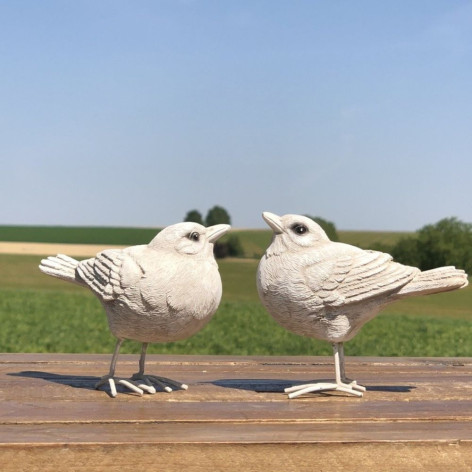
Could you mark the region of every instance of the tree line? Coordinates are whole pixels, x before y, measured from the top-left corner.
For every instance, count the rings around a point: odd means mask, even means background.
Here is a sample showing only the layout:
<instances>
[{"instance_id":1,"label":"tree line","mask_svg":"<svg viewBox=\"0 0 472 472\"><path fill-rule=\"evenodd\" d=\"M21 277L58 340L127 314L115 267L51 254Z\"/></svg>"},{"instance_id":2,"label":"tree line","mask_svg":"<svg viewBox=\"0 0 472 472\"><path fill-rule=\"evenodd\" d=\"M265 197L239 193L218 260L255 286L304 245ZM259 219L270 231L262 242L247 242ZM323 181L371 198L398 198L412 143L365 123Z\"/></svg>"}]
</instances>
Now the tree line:
<instances>
[{"instance_id":1,"label":"tree line","mask_svg":"<svg viewBox=\"0 0 472 472\"><path fill-rule=\"evenodd\" d=\"M442 219L434 224L427 224L410 236L402 238L394 245L377 244L370 248L391 254L395 261L407 265L417 267L423 270L427 270L443 266L452 265L464 270L468 273L472 274L472 224L463 222L455 217ZM310 217L320 224L332 241L339 241L335 225L328 221L315 217Z\"/></svg>"},{"instance_id":2,"label":"tree line","mask_svg":"<svg viewBox=\"0 0 472 472\"><path fill-rule=\"evenodd\" d=\"M415 236L407 237L400 240L392 247L391 254L395 260L401 263L418 267L422 270L427 270L442 266L454 265L458 268L464 269L467 273L472 274L472 224L463 222L454 217L449 218L445 218L434 224L428 224L418 230Z\"/></svg>"},{"instance_id":3,"label":"tree line","mask_svg":"<svg viewBox=\"0 0 472 472\"><path fill-rule=\"evenodd\" d=\"M219 205L216 205L209 209L204 219L202 213L197 209L193 209L187 212L183 221L197 223L207 227L218 224L231 224L231 218L227 210ZM230 233L214 244L214 253L216 258L235 257L240 257L244 255L244 251L238 236ZM320 225L324 229L331 241L337 241L339 240L335 224L320 217L314 217L306 215Z\"/></svg>"},{"instance_id":4,"label":"tree line","mask_svg":"<svg viewBox=\"0 0 472 472\"><path fill-rule=\"evenodd\" d=\"M391 254L395 261L407 265L417 267L423 270L427 270L443 266L454 265L472 275L472 224L463 222L455 217L442 219L434 224L428 224L421 228L412 235L401 239L393 245L378 244L370 248ZM310 217L322 227L332 241L339 241L334 223L318 217Z\"/></svg>"},{"instance_id":5,"label":"tree line","mask_svg":"<svg viewBox=\"0 0 472 472\"><path fill-rule=\"evenodd\" d=\"M219 224L231 224L231 219L227 210L220 206L216 205L209 209L205 218L199 210L195 209L188 211L183 221L198 223L207 227ZM216 258L235 257L240 257L244 255L244 251L240 241L237 235L230 233L214 244L214 253Z\"/></svg>"},{"instance_id":6,"label":"tree line","mask_svg":"<svg viewBox=\"0 0 472 472\"><path fill-rule=\"evenodd\" d=\"M389 253L393 256L394 260L403 264L417 267L423 270L427 270L438 267L452 265L465 270L468 274L472 274L472 224L463 222L455 217L441 219L438 223L425 225L409 237L402 238L394 245L377 244L370 248ZM211 226L217 224L231 224L231 219L227 210L220 206L216 205L209 210L204 218L198 210L190 210L185 217L184 221L196 222L205 226ZM238 236L230 233L215 243L215 256L219 258L244 256L244 252ZM305 215L319 224L324 230L331 241L339 241L337 230L334 223L323 218Z\"/></svg>"}]
</instances>

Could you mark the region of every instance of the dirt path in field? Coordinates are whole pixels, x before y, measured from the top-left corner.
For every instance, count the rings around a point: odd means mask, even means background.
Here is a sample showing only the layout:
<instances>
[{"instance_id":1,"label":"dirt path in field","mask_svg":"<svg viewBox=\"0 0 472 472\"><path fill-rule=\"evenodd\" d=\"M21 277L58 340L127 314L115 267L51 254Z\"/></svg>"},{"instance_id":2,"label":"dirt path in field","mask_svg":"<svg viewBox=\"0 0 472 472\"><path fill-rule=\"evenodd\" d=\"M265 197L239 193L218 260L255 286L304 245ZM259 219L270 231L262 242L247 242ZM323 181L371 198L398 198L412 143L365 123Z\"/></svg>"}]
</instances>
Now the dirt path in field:
<instances>
[{"instance_id":1,"label":"dirt path in field","mask_svg":"<svg viewBox=\"0 0 472 472\"><path fill-rule=\"evenodd\" d=\"M41 256L55 255L60 253L74 257L93 257L99 252L105 249L121 249L127 246L111 245L74 244L44 243L14 242L0 242L0 254L40 255ZM224 260L228 262L253 263L256 259L246 258L225 258Z\"/></svg>"},{"instance_id":2,"label":"dirt path in field","mask_svg":"<svg viewBox=\"0 0 472 472\"><path fill-rule=\"evenodd\" d=\"M66 254L72 256L83 257L94 256L103 249L122 248L125 246L101 245L77 244L40 243L18 242L0 242L0 253L7 254L41 255L55 255L59 253Z\"/></svg>"}]
</instances>

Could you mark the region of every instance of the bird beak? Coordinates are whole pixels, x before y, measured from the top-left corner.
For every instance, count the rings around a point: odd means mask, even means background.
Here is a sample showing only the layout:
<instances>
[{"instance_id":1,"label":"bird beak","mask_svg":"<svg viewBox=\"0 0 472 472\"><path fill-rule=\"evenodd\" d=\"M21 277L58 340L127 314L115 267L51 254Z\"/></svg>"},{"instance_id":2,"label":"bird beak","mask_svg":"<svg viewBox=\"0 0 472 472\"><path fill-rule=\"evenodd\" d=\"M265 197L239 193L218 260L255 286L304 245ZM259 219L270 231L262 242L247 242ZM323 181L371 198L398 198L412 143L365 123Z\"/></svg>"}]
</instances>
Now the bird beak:
<instances>
[{"instance_id":1,"label":"bird beak","mask_svg":"<svg viewBox=\"0 0 472 472\"><path fill-rule=\"evenodd\" d=\"M207 228L207 233L206 233L208 241L211 243L213 243L222 236L228 232L231 228L231 226L226 224L219 224Z\"/></svg>"},{"instance_id":2,"label":"bird beak","mask_svg":"<svg viewBox=\"0 0 472 472\"><path fill-rule=\"evenodd\" d=\"M263 211L262 216L264 220L271 228L276 234L280 234L284 232L283 224L282 223L280 217L272 213L268 212L264 212Z\"/></svg>"}]
</instances>

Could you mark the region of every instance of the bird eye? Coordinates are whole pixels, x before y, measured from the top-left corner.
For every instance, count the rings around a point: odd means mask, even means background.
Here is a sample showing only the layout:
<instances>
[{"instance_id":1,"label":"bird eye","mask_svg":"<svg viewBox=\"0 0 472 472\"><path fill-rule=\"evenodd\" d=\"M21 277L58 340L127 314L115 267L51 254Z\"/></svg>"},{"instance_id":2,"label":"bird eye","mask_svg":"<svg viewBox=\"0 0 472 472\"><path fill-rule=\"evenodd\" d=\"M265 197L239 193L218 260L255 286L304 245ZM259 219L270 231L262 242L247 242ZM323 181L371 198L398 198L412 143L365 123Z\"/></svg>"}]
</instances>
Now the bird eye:
<instances>
[{"instance_id":1,"label":"bird eye","mask_svg":"<svg viewBox=\"0 0 472 472\"><path fill-rule=\"evenodd\" d=\"M193 241L198 242L200 236L198 232L193 232L188 235L188 238Z\"/></svg>"},{"instance_id":2,"label":"bird eye","mask_svg":"<svg viewBox=\"0 0 472 472\"><path fill-rule=\"evenodd\" d=\"M302 235L308 232L308 228L305 225L301 224L296 224L292 226L292 230L298 235Z\"/></svg>"}]
</instances>

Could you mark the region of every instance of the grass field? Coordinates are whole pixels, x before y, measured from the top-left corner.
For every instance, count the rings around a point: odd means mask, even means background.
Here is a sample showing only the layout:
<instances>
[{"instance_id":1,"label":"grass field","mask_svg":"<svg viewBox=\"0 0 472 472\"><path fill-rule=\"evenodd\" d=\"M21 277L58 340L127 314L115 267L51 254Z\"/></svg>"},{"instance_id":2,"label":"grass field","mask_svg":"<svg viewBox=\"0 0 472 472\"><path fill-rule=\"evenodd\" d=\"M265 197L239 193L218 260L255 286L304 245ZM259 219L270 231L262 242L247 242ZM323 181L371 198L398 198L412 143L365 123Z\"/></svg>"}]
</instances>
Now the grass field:
<instances>
[{"instance_id":1,"label":"grass field","mask_svg":"<svg viewBox=\"0 0 472 472\"><path fill-rule=\"evenodd\" d=\"M390 232L368 231L338 231L338 235L341 242L360 247L366 249L386 246L394 246L400 239L414 235L416 233L406 232Z\"/></svg>"},{"instance_id":2,"label":"grass field","mask_svg":"<svg viewBox=\"0 0 472 472\"><path fill-rule=\"evenodd\" d=\"M111 353L115 342L108 330L105 315L97 299L85 289L41 274L37 267L41 258L36 256L0 255L0 352L58 352ZM266 312L258 300L255 284L256 260L224 260L219 262L224 288L223 300L214 318L202 331L186 341L150 346L150 352L163 353L253 355L330 355L332 350L328 343L294 335L279 327ZM366 325L358 336L346 345L347 355L422 356L472 356L472 290L470 286L464 290L425 297L414 298L392 305L382 314ZM129 341L123 346L123 352L139 353L139 344Z\"/></svg>"},{"instance_id":3,"label":"grass field","mask_svg":"<svg viewBox=\"0 0 472 472\"><path fill-rule=\"evenodd\" d=\"M21 226L0 226L0 241L34 242L88 244L133 245L148 243L160 229L157 228L123 228L101 227ZM359 231L338 231L339 241L365 248L374 248L380 246L392 246L401 238L414 233ZM260 258L271 241L272 234L271 230L243 230L233 229L231 234L235 234L239 237L244 253L244 258Z\"/></svg>"},{"instance_id":4,"label":"grass field","mask_svg":"<svg viewBox=\"0 0 472 472\"><path fill-rule=\"evenodd\" d=\"M0 225L0 241L36 242L86 244L134 245L147 243L154 237L158 230L155 228L129 228L107 227L73 227L51 226L10 226Z\"/></svg>"}]
</instances>

